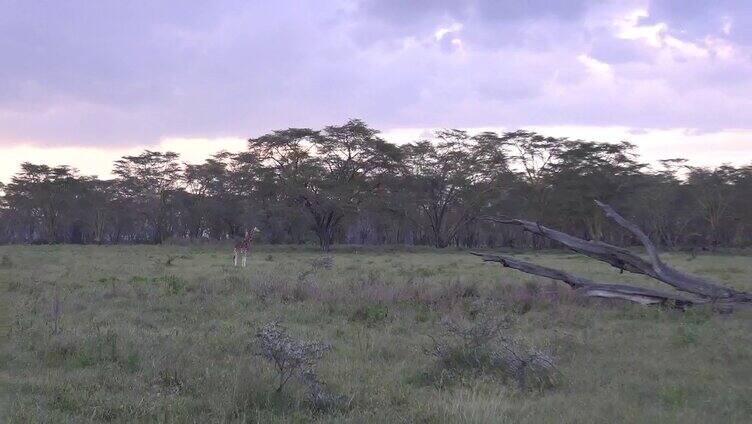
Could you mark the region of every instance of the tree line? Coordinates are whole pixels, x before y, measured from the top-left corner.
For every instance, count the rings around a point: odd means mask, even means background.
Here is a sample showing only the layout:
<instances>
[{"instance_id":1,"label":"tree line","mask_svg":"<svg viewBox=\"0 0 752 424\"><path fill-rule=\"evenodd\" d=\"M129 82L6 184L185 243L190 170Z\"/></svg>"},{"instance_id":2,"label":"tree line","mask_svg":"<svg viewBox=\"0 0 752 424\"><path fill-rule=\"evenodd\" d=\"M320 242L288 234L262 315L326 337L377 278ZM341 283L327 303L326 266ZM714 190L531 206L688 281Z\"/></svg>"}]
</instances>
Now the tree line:
<instances>
[{"instance_id":1,"label":"tree line","mask_svg":"<svg viewBox=\"0 0 752 424\"><path fill-rule=\"evenodd\" d=\"M668 159L653 167L641 162L632 143L604 143L545 136L528 131L470 133L457 129L438 131L435 140L398 145L383 140L378 132L359 119L317 130L291 127L248 140L247 150L235 153L221 151L200 164L183 164L177 153L146 150L139 155L125 156L113 163L113 180L87 176L68 166L50 166L25 162L7 185L0 185L0 243L162 243L172 239L209 241L241 237L247 228L261 228L263 242L279 244L317 243L326 251L334 244L393 244L478 247L547 247L549 242L483 219L487 217L525 218L584 238L624 245L634 244L630 236L606 223L594 204L595 198L612 205L640 225L654 241L667 248L743 247L752 245L752 165L739 167L725 165L712 169L692 166L682 159Z\"/></svg>"}]
</instances>

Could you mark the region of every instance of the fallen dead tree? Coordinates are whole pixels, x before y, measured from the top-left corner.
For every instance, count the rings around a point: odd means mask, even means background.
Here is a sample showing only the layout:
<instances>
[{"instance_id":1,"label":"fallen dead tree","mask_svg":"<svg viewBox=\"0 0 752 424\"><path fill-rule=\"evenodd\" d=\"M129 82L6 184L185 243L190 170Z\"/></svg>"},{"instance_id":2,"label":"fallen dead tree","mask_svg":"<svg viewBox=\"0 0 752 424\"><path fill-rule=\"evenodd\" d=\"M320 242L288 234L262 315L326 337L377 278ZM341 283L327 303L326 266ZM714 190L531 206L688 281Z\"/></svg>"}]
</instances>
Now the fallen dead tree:
<instances>
[{"instance_id":1,"label":"fallen dead tree","mask_svg":"<svg viewBox=\"0 0 752 424\"><path fill-rule=\"evenodd\" d=\"M621 270L648 276L689 295L684 295L649 289L637 286L594 281L562 271L519 260L509 256L477 253L471 253L488 262L497 262L507 267L531 274L562 281L587 296L620 299L645 305L658 304L683 309L696 305L710 303L722 310L729 310L738 305L752 305L752 294L730 288L710 280L682 272L664 263L660 258L656 247L649 238L638 226L621 216L609 205L596 201L607 217L637 237L646 249L648 258L646 259L624 248L598 241L590 241L548 228L532 221L513 219L509 220L492 218L486 219L498 223L520 226L524 231L556 241L577 252L597 260L605 262Z\"/></svg>"}]
</instances>

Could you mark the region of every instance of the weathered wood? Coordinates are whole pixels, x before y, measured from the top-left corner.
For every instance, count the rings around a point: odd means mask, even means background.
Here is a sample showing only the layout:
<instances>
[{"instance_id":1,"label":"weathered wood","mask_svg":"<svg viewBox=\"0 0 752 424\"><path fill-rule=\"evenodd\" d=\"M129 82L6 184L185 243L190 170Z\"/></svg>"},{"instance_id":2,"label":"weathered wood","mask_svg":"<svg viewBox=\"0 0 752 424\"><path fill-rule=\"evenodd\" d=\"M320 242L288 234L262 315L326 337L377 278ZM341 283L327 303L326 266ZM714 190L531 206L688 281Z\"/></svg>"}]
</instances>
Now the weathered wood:
<instances>
[{"instance_id":1,"label":"weathered wood","mask_svg":"<svg viewBox=\"0 0 752 424\"><path fill-rule=\"evenodd\" d=\"M731 289L711 280L688 274L671 267L664 263L660 258L656 247L645 233L635 224L627 220L619 214L610 206L596 200L596 204L603 210L606 216L636 236L644 246L650 258L650 263L653 274L647 274L656 279L672 286L679 290L716 300L725 299L735 301L752 301L752 296L748 293Z\"/></svg>"},{"instance_id":2,"label":"weathered wood","mask_svg":"<svg viewBox=\"0 0 752 424\"><path fill-rule=\"evenodd\" d=\"M476 254L485 260L499 262L508 267L532 274L560 280L577 289L581 288L590 295L601 297L614 297L646 304L664 303L668 301L676 302L682 308L700 303L715 302L727 304L752 304L752 294L727 287L714 281L682 272L664 263L660 258L656 247L645 233L636 225L623 217L607 204L596 201L607 217L636 236L647 250L649 261L627 249L602 242L584 240L530 221L515 219L507 219L485 218L494 222L520 226L523 230L561 243L577 252L597 260L605 262L619 269L648 276L671 286L678 290L694 295L698 299L690 299L633 286L595 283L577 276L560 271L517 260L506 256Z\"/></svg>"},{"instance_id":3,"label":"weathered wood","mask_svg":"<svg viewBox=\"0 0 752 424\"><path fill-rule=\"evenodd\" d=\"M589 297L614 298L646 305L659 304L682 309L700 303L705 303L705 300L693 300L681 296L636 286L601 282L595 282L585 278L559 270L538 265L502 255L493 255L471 252L472 255L480 256L485 262L498 262L503 266L531 274L549 278L563 282L584 295Z\"/></svg>"}]
</instances>

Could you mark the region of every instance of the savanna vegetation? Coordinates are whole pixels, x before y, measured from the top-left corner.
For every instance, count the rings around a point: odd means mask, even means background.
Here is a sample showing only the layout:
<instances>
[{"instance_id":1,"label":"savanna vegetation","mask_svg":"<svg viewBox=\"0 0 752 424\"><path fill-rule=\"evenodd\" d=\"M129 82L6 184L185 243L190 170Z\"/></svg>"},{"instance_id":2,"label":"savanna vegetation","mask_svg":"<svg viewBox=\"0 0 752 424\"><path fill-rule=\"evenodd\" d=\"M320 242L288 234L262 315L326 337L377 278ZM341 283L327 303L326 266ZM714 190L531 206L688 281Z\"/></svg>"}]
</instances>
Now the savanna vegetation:
<instances>
[{"instance_id":1,"label":"savanna vegetation","mask_svg":"<svg viewBox=\"0 0 752 424\"><path fill-rule=\"evenodd\" d=\"M230 246L95 246L45 245L37 246L0 246L0 275L4 320L0 361L2 422L16 423L41 422L477 422L583 423L622 422L747 422L752 414L752 338L749 308L722 315L700 305L685 311L584 297L556 282L487 263L456 248L399 247L340 246L325 256L313 247L261 246L252 252L248 268L232 267ZM741 254L703 253L695 257L679 252L663 255L666 262L679 269L716 280L740 290L751 291L752 258ZM571 253L515 251L507 255L602 281L616 280L655 288L656 282Z\"/></svg>"},{"instance_id":2,"label":"savanna vegetation","mask_svg":"<svg viewBox=\"0 0 752 424\"><path fill-rule=\"evenodd\" d=\"M542 136L524 131L472 134L457 130L439 131L436 142L420 141L399 146L385 141L361 120L317 130L292 128L249 139L246 152L219 152L202 164L184 164L176 153L149 151L115 161L112 180L82 175L70 167L25 163L0 194L0 280L3 292L0 361L0 405L4 422L573 422L747 422L752 413L752 334L749 330L752 262L752 166L705 169L671 158L655 168L641 162L630 143L611 144ZM249 268L233 267L231 241L257 226ZM602 262L547 248L563 246Z\"/></svg>"},{"instance_id":3,"label":"savanna vegetation","mask_svg":"<svg viewBox=\"0 0 752 424\"><path fill-rule=\"evenodd\" d=\"M681 159L668 159L653 167L642 162L631 143L610 144L544 136L528 131L471 134L458 130L439 131L435 142L421 141L398 146L383 140L375 130L359 119L319 130L291 128L249 139L247 151L221 152L199 164L183 164L176 153L149 151L115 161L112 180L81 175L71 167L26 163L7 185L0 187L0 243L80 243L84 244L161 243L167 240L215 241L242 236L247 228L260 227L264 244L318 244L327 251L333 244L383 245L387 244L480 247L551 247L553 243L483 219L489 216L528 219L589 240L603 240L620 246L637 244L633 236L608 226L592 200L604 201L638 224L658 246L671 249L714 249L718 247L745 247L752 244L752 166L705 168L692 166Z\"/></svg>"}]
</instances>

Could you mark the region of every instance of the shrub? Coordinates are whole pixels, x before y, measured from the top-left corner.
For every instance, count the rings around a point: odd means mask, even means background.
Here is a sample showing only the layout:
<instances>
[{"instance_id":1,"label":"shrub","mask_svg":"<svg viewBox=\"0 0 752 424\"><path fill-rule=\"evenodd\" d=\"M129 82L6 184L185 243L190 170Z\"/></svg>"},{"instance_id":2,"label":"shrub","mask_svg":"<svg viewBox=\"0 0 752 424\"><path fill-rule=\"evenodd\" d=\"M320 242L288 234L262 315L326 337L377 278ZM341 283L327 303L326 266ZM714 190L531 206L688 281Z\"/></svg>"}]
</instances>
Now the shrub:
<instances>
[{"instance_id":1,"label":"shrub","mask_svg":"<svg viewBox=\"0 0 752 424\"><path fill-rule=\"evenodd\" d=\"M507 317L497 318L484 315L471 324L463 324L449 320L442 320L443 334L439 339L434 339L434 345L424 351L428 355L438 359L428 376L441 383L468 376L484 375L501 378L505 381L514 382L520 390L536 389L541 390L553 387L557 383L558 372L551 357L539 350L529 347L526 343L506 335L505 331L511 327L512 321Z\"/></svg>"},{"instance_id":2,"label":"shrub","mask_svg":"<svg viewBox=\"0 0 752 424\"><path fill-rule=\"evenodd\" d=\"M263 325L256 335L258 342L256 355L261 357L271 362L278 373L279 384L276 391L280 391L293 376L301 376L303 372L313 372L317 361L330 349L329 345L319 342L300 341L294 339L287 334L286 330L275 321Z\"/></svg>"},{"instance_id":3,"label":"shrub","mask_svg":"<svg viewBox=\"0 0 752 424\"><path fill-rule=\"evenodd\" d=\"M328 386L317 377L315 370L316 363L331 347L323 342L297 340L288 335L286 330L275 321L263 325L256 335L258 342L256 355L261 357L272 363L277 373L277 387L275 392L280 392L289 380L296 376L304 385L307 393L306 399L312 409L319 411L326 411L343 407L348 403L346 397L331 391Z\"/></svg>"}]
</instances>

